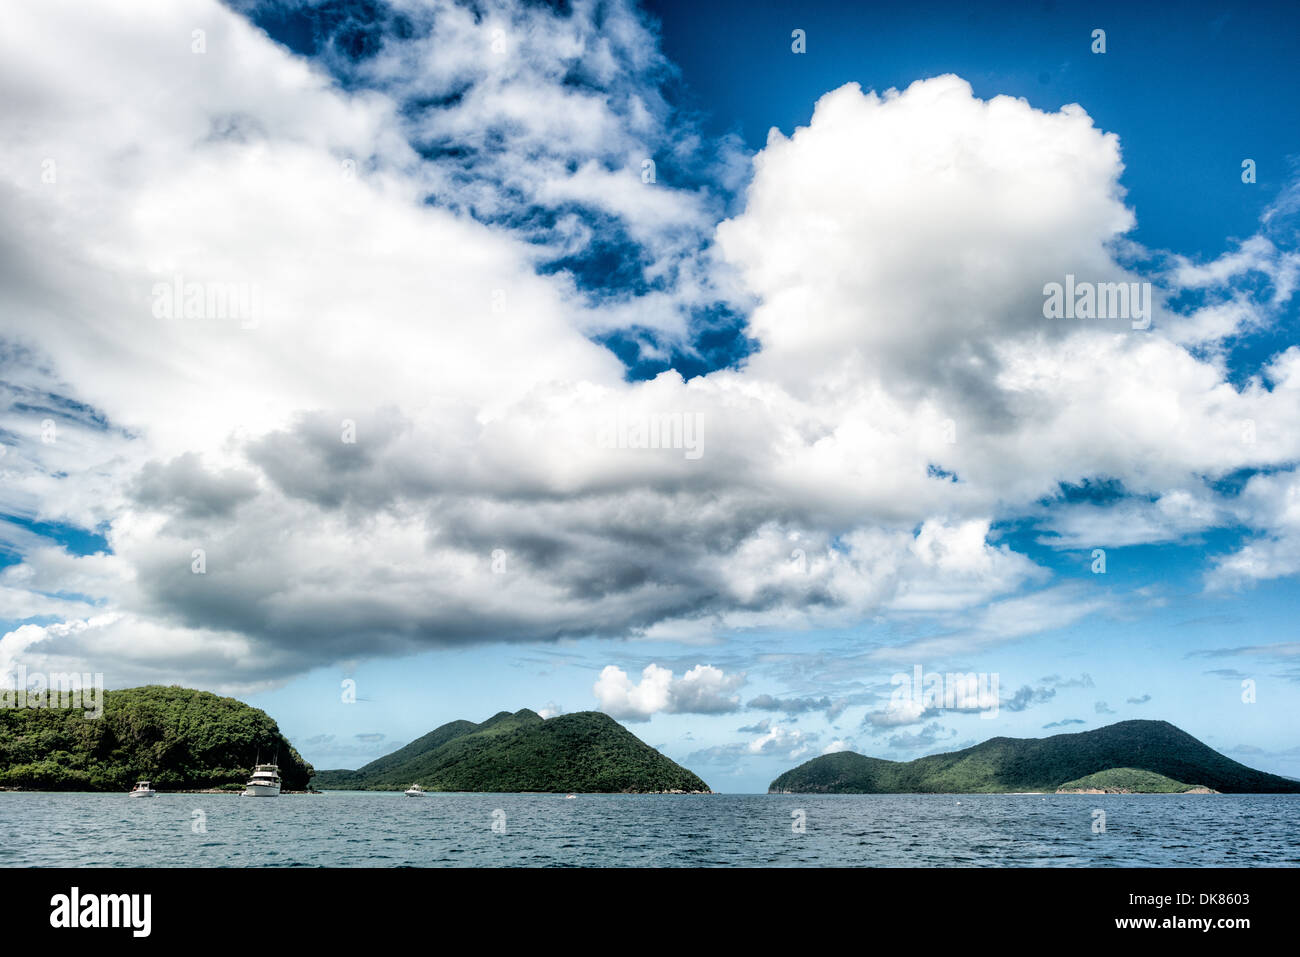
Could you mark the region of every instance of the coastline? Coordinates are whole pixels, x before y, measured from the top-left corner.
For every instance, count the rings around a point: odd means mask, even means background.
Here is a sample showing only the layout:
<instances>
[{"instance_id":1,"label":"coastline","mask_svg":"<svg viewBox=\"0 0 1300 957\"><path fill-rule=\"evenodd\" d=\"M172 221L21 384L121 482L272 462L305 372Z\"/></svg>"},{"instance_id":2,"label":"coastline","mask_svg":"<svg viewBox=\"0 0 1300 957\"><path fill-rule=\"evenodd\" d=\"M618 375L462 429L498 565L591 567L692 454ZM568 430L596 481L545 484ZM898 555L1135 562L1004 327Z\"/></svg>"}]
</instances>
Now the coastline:
<instances>
[{"instance_id":1,"label":"coastline","mask_svg":"<svg viewBox=\"0 0 1300 957\"><path fill-rule=\"evenodd\" d=\"M1174 796L1191 794L1202 795L1221 795L1225 793L1206 788L1192 788L1184 791L1136 791L1116 789L1109 790L1097 789L1077 789L1046 791L1018 791L1014 792L994 791L943 792L845 791L767 791L771 795L802 796L808 795L815 796L959 796L971 797L982 796L1032 796L1105 795L1169 795ZM1255 793L1263 794L1271 792L1233 792L1242 794Z\"/></svg>"},{"instance_id":2,"label":"coastline","mask_svg":"<svg viewBox=\"0 0 1300 957\"><path fill-rule=\"evenodd\" d=\"M444 794L455 795L483 795L506 794L547 795L564 796L568 794L583 795L716 795L722 793L714 791L696 791L671 790L667 791L619 791L615 792L595 791L425 791L426 795ZM329 789L282 790L279 796L299 796L341 793L402 794L401 790L346 788L333 788ZM118 794L129 795L130 791L108 790L53 790L7 786L0 786L0 793L71 794ZM156 789L158 795L189 794L243 796L243 784L238 789L230 788L178 789Z\"/></svg>"},{"instance_id":3,"label":"coastline","mask_svg":"<svg viewBox=\"0 0 1300 957\"><path fill-rule=\"evenodd\" d=\"M86 790L64 789L54 790L8 786L0 786L0 792L7 793L68 794L118 794L129 795L131 791L111 790ZM239 789L208 788L204 789L155 789L159 795L183 794L227 795L242 796L244 786L240 785ZM317 790L281 790L280 796L318 795L325 793Z\"/></svg>"},{"instance_id":4,"label":"coastline","mask_svg":"<svg viewBox=\"0 0 1300 957\"><path fill-rule=\"evenodd\" d=\"M525 795L554 795L563 797L570 794L577 795L715 795L723 792L696 790L692 791L680 790L652 791L586 791L582 790L530 791L469 791L447 790L425 790L425 796L443 794L466 795L520 794ZM398 794L403 792L395 789L381 788L326 788L314 793L381 793Z\"/></svg>"}]
</instances>

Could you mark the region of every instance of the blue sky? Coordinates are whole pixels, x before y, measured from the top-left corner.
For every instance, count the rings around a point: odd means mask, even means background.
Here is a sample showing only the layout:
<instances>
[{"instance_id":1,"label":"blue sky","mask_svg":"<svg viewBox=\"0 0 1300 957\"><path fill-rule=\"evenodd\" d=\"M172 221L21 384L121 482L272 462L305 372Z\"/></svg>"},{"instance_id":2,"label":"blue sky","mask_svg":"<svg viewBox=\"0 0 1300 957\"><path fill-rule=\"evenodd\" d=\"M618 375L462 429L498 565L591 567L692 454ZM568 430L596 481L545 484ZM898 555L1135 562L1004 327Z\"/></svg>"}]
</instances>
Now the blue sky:
<instances>
[{"instance_id":1,"label":"blue sky","mask_svg":"<svg viewBox=\"0 0 1300 957\"><path fill-rule=\"evenodd\" d=\"M974 9L963 3L927 3L924 18L908 7L814 5L795 14L778 2L745 4L653 3L647 8L661 20L664 51L680 66L691 102L708 115L708 128L715 132L739 131L751 148L761 147L772 125L788 132L808 122L818 96L851 81L876 89L905 86L917 78L953 72L968 80L979 97L1005 94L1024 98L1041 110L1055 110L1068 103L1081 103L1101 128L1120 133L1128 160L1122 181L1139 216L1133 238L1149 246L1212 257L1255 231L1261 211L1295 173L1295 138L1284 118L1300 111L1300 95L1293 84L1295 41L1285 25L1294 14L1285 3L1254 8L1215 3L1188 3L1175 16L1129 3L1044 3L1011 10L995 5ZM810 52L802 59L783 56L792 24L808 31ZM1260 190L1242 191L1237 173L1245 155L1258 160ZM1107 30L1106 54L1091 54L1093 29Z\"/></svg>"},{"instance_id":2,"label":"blue sky","mask_svg":"<svg viewBox=\"0 0 1300 957\"><path fill-rule=\"evenodd\" d=\"M94 57L72 78L8 40L1 79L19 119L0 139L6 198L3 448L0 669L103 671L108 687L171 681L233 693L267 710L317 767L358 766L447 721L528 707L547 713L602 708L722 791L758 791L792 764L841 747L902 760L1000 735L1033 736L1136 718L1164 718L1253 767L1300 777L1300 748L1286 720L1300 704L1295 584L1300 568L1300 362L1296 302L1300 162L1296 11L1194 4L1175 16L1133 5L1045 4L1031 11L735 4L565 5L187 1L108 53L98 38L126 27L116 3L84 22L61 4L20 6L21 37L59 36ZM1079 280L1152 284L1152 323L1044 319L1044 285ZM997 675L998 708L899 707L891 677L914 670ZM674 414L702 444L637 450L608 436ZM254 292L249 316L214 311L213 291ZM103 90L155 90L168 87L150 111ZM193 313L168 315L172 287L198 290Z\"/></svg>"}]
</instances>

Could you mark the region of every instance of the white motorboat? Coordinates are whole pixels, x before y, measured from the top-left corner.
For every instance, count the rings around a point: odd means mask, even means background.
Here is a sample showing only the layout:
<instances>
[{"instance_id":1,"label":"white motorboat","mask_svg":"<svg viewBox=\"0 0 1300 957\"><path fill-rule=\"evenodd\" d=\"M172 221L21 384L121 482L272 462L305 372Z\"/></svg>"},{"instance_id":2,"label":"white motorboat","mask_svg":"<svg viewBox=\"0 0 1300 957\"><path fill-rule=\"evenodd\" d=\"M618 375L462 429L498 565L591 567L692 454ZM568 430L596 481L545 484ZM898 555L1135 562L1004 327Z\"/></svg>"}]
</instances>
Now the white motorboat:
<instances>
[{"instance_id":1,"label":"white motorboat","mask_svg":"<svg viewBox=\"0 0 1300 957\"><path fill-rule=\"evenodd\" d=\"M278 766L274 764L257 764L252 775L247 784L241 796L279 796L281 792L281 779L278 772Z\"/></svg>"},{"instance_id":2,"label":"white motorboat","mask_svg":"<svg viewBox=\"0 0 1300 957\"><path fill-rule=\"evenodd\" d=\"M414 784L404 792L407 797L421 797L425 795L424 789L418 784Z\"/></svg>"},{"instance_id":3,"label":"white motorboat","mask_svg":"<svg viewBox=\"0 0 1300 957\"><path fill-rule=\"evenodd\" d=\"M152 788L150 780L140 780L129 793L129 796L134 798L141 797L151 797L156 796L157 791Z\"/></svg>"}]
</instances>

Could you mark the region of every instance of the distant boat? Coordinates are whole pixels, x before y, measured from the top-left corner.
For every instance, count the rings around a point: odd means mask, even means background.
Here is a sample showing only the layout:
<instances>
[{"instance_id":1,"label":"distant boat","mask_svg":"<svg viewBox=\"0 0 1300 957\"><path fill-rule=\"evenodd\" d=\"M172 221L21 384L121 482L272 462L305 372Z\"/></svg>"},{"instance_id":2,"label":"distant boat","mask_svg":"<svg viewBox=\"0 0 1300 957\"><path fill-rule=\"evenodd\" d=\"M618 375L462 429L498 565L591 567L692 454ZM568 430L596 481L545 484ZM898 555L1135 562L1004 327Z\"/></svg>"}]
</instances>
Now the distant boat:
<instances>
[{"instance_id":1,"label":"distant boat","mask_svg":"<svg viewBox=\"0 0 1300 957\"><path fill-rule=\"evenodd\" d=\"M252 775L247 784L241 796L279 796L281 792L281 779L278 773L278 766L274 764L257 764Z\"/></svg>"},{"instance_id":2,"label":"distant boat","mask_svg":"<svg viewBox=\"0 0 1300 957\"><path fill-rule=\"evenodd\" d=\"M140 780L135 786L131 792L129 792L129 796L134 798L141 797L151 797L156 796L157 791L152 789L150 780Z\"/></svg>"},{"instance_id":3,"label":"distant boat","mask_svg":"<svg viewBox=\"0 0 1300 957\"><path fill-rule=\"evenodd\" d=\"M566 801L568 799L575 799L577 795L573 794L569 794L565 796Z\"/></svg>"},{"instance_id":4,"label":"distant boat","mask_svg":"<svg viewBox=\"0 0 1300 957\"><path fill-rule=\"evenodd\" d=\"M421 797L425 795L424 789L418 784L414 784L404 792L407 797Z\"/></svg>"}]
</instances>

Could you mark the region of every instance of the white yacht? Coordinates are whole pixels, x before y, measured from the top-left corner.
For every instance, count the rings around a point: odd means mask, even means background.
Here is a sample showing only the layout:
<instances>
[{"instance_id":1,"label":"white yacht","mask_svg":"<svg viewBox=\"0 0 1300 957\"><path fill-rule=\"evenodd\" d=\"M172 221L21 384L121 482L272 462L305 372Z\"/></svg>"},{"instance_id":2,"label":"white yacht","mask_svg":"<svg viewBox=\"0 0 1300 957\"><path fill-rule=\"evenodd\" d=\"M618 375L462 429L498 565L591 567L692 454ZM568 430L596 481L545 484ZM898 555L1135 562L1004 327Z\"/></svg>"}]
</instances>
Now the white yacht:
<instances>
[{"instance_id":1,"label":"white yacht","mask_svg":"<svg viewBox=\"0 0 1300 957\"><path fill-rule=\"evenodd\" d=\"M407 797L423 797L425 793L424 789L418 784L414 784L404 792Z\"/></svg>"},{"instance_id":2,"label":"white yacht","mask_svg":"<svg viewBox=\"0 0 1300 957\"><path fill-rule=\"evenodd\" d=\"M281 792L281 779L278 772L278 766L274 764L257 764L241 796L279 796Z\"/></svg>"},{"instance_id":3,"label":"white yacht","mask_svg":"<svg viewBox=\"0 0 1300 957\"><path fill-rule=\"evenodd\" d=\"M151 797L156 796L157 791L152 788L150 780L140 780L129 793L129 796L134 798L143 797Z\"/></svg>"}]
</instances>

